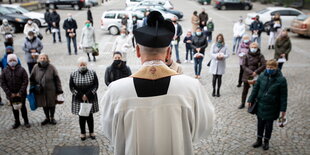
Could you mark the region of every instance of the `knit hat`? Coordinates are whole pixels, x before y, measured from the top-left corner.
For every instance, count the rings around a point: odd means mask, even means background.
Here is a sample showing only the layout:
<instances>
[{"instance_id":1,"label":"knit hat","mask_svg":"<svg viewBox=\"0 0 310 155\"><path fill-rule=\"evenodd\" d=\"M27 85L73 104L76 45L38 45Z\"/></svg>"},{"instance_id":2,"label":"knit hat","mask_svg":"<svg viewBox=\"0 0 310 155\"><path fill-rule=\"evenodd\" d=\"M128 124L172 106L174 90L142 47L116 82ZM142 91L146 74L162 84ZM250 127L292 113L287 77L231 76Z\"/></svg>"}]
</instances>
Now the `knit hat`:
<instances>
[{"instance_id":1,"label":"knit hat","mask_svg":"<svg viewBox=\"0 0 310 155\"><path fill-rule=\"evenodd\" d=\"M8 61L13 60L18 61L17 56L14 54L9 54L7 57L7 62L10 62Z\"/></svg>"},{"instance_id":2,"label":"knit hat","mask_svg":"<svg viewBox=\"0 0 310 155\"><path fill-rule=\"evenodd\" d=\"M10 50L14 52L14 48L11 46L7 46L6 48L6 52L8 50Z\"/></svg>"}]
</instances>

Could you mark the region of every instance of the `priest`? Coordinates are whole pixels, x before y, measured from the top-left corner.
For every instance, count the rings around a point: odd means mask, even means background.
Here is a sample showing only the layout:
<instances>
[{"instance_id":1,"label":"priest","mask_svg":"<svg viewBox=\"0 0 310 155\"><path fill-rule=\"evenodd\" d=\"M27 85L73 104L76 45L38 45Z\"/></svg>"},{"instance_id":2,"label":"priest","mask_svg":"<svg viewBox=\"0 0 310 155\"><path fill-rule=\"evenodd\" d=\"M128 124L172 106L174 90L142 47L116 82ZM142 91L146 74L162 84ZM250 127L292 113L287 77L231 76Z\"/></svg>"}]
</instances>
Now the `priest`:
<instances>
[{"instance_id":1,"label":"priest","mask_svg":"<svg viewBox=\"0 0 310 155\"><path fill-rule=\"evenodd\" d=\"M170 21L164 20L163 16L157 11L154 11L149 14L146 26L134 30L133 33L137 43L136 50L137 57L141 60L142 66L138 71L129 77L118 80L110 84L103 98L101 122L103 127L104 134L111 142L114 147L114 155L194 155L193 145L203 139L208 137L212 130L215 116L214 112L214 108L207 95L203 87L198 80L192 78L184 75L180 75L166 65L165 61L169 59L171 49L169 46L175 33L174 25Z\"/></svg>"}]
</instances>

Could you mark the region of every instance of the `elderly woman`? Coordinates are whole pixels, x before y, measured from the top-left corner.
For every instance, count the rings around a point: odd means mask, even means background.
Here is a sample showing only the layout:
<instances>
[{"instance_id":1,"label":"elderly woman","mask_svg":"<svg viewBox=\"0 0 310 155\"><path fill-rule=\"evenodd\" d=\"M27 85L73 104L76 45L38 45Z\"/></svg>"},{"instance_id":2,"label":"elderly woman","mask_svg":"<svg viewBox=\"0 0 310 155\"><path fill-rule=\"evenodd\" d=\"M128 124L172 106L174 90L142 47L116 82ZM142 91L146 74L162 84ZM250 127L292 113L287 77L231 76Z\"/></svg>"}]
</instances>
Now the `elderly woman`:
<instances>
[{"instance_id":1,"label":"elderly woman","mask_svg":"<svg viewBox=\"0 0 310 155\"><path fill-rule=\"evenodd\" d=\"M91 24L89 20L88 19L85 23L85 25L82 30L80 45L80 49L81 47L85 53L87 53L89 63L91 60L90 55L91 53L93 57L93 61L96 61L96 59L94 55L92 54L93 52L93 46L95 46L95 33L94 29Z\"/></svg>"},{"instance_id":2,"label":"elderly woman","mask_svg":"<svg viewBox=\"0 0 310 155\"><path fill-rule=\"evenodd\" d=\"M252 92L248 100L249 106L253 106L253 103L256 102L257 128L257 140L252 146L255 148L259 147L263 145L264 150L269 150L269 143L271 136L273 128L273 124L274 120L278 119L281 112L281 118L285 117L287 106L287 97L288 93L287 84L286 78L282 74L280 70L279 72L277 61L273 59L274 60L268 60L266 64L266 69L264 73L259 76L256 83L253 88ZM264 137L264 145L262 140Z\"/></svg>"},{"instance_id":3,"label":"elderly woman","mask_svg":"<svg viewBox=\"0 0 310 155\"><path fill-rule=\"evenodd\" d=\"M5 93L10 103L17 102L21 102L22 105L21 110L22 116L24 120L25 127L29 128L30 127L28 119L26 106L25 103L25 99L27 94L28 78L27 72L25 70L19 63L18 65L18 59L16 55L14 54L9 54L7 58L8 67L7 67L2 71L1 78L1 86ZM20 110L15 110L12 104L12 108L15 120L15 124L11 127L14 129L18 128L20 126L19 111Z\"/></svg>"},{"instance_id":4,"label":"elderly woman","mask_svg":"<svg viewBox=\"0 0 310 155\"><path fill-rule=\"evenodd\" d=\"M238 83L237 87L241 87L242 83L242 78L243 72L244 72L242 67L243 63L243 60L245 56L248 52L250 48L251 40L250 41L250 36L249 36L245 34L242 38L242 40L237 51L237 53L239 57L240 72L239 73Z\"/></svg>"},{"instance_id":5,"label":"elderly woman","mask_svg":"<svg viewBox=\"0 0 310 155\"><path fill-rule=\"evenodd\" d=\"M249 80L253 80L258 77L259 74L264 71L264 70L266 66L266 62L265 60L264 55L261 54L258 43L254 42L250 44L250 49L248 53L244 56L242 67L244 71L242 76L242 80L244 84L241 100L241 105L237 108L241 109L245 107L245 104L249 88L250 88L250 85Z\"/></svg>"},{"instance_id":6,"label":"elderly woman","mask_svg":"<svg viewBox=\"0 0 310 155\"><path fill-rule=\"evenodd\" d=\"M225 74L226 64L226 60L229 56L229 53L228 48L225 44L224 38L222 34L218 34L216 38L216 42L211 46L211 52L210 50L211 56L211 60L209 73L213 74L213 82L212 80L213 91L212 96L215 97L215 96L220 97L220 89L222 81L222 75ZM216 82L217 84L217 92L216 89Z\"/></svg>"},{"instance_id":7,"label":"elderly woman","mask_svg":"<svg viewBox=\"0 0 310 155\"><path fill-rule=\"evenodd\" d=\"M85 117L86 116L79 116L79 123L80 127L81 133L80 137L82 141L86 140L86 135L85 126L87 121L91 140L96 138L94 132L94 124L93 113L95 113L99 111L98 100L97 95L98 83L98 79L95 71L91 70L87 68L87 60L84 58L79 58L78 60L78 64L79 68L71 74L69 83L71 92L72 92L72 113L76 115L79 115L80 108L80 104L83 103L87 103L85 102L92 104L92 107L89 116Z\"/></svg>"},{"instance_id":8,"label":"elderly woman","mask_svg":"<svg viewBox=\"0 0 310 155\"><path fill-rule=\"evenodd\" d=\"M288 61L288 57L290 52L292 48L292 45L289 37L288 34L287 30L282 30L280 34L276 41L275 46L275 53L274 57L278 62L278 66L279 70L282 70L282 65L283 67L284 62Z\"/></svg>"},{"instance_id":9,"label":"elderly woman","mask_svg":"<svg viewBox=\"0 0 310 155\"><path fill-rule=\"evenodd\" d=\"M40 54L42 49L43 49L43 45L41 41L35 35L33 31L29 31L27 36L23 45L23 51L25 52L25 56L27 63L29 72L30 74L34 66L37 62L37 56Z\"/></svg>"},{"instance_id":10,"label":"elderly woman","mask_svg":"<svg viewBox=\"0 0 310 155\"><path fill-rule=\"evenodd\" d=\"M35 87L34 92L37 106L39 107L43 107L44 113L46 117L46 118L41 124L41 125L45 125L49 123L54 125L57 123L54 117L55 112L57 95L61 94L63 93L60 79L58 75L58 73L56 69L50 62L49 58L47 54L40 54L38 58L38 64L35 65L32 72L30 76L30 86Z\"/></svg>"}]
</instances>

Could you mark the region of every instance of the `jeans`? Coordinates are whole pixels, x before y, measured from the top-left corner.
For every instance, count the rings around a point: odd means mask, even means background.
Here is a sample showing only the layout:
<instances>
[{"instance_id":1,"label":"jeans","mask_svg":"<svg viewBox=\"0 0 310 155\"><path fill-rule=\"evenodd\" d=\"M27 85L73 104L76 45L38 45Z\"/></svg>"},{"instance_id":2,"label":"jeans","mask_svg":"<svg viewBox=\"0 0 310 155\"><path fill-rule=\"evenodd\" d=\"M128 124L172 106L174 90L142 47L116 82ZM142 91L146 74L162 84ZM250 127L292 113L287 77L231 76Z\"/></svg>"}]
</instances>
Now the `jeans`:
<instances>
[{"instance_id":1,"label":"jeans","mask_svg":"<svg viewBox=\"0 0 310 155\"><path fill-rule=\"evenodd\" d=\"M253 42L257 42L259 45L259 49L261 46L261 36L256 37L258 38L254 38L252 37L251 41Z\"/></svg>"},{"instance_id":2,"label":"jeans","mask_svg":"<svg viewBox=\"0 0 310 155\"><path fill-rule=\"evenodd\" d=\"M190 60L192 60L193 55L192 50L192 49L193 48L189 47L190 48L186 47L186 60L188 60L188 55L190 55Z\"/></svg>"},{"instance_id":3,"label":"jeans","mask_svg":"<svg viewBox=\"0 0 310 155\"><path fill-rule=\"evenodd\" d=\"M71 54L71 40L72 40L74 48L75 52L74 50L75 54L77 54L77 50L76 37L68 37L70 36L66 37L67 39L67 41L68 53Z\"/></svg>"},{"instance_id":4,"label":"jeans","mask_svg":"<svg viewBox=\"0 0 310 155\"><path fill-rule=\"evenodd\" d=\"M48 25L45 31L46 32L50 31L49 32L51 33L52 24L50 23L48 23Z\"/></svg>"},{"instance_id":5,"label":"jeans","mask_svg":"<svg viewBox=\"0 0 310 155\"><path fill-rule=\"evenodd\" d=\"M243 69L241 64L240 67L240 68L238 81L238 85L241 85L242 83L242 78L244 70Z\"/></svg>"},{"instance_id":6,"label":"jeans","mask_svg":"<svg viewBox=\"0 0 310 155\"><path fill-rule=\"evenodd\" d=\"M238 51L239 45L242 38L243 37L234 37L233 40L233 51L231 52L236 53Z\"/></svg>"},{"instance_id":7,"label":"jeans","mask_svg":"<svg viewBox=\"0 0 310 155\"><path fill-rule=\"evenodd\" d=\"M29 74L31 74L32 70L36 63L34 62L30 63L27 63L28 67Z\"/></svg>"},{"instance_id":8,"label":"jeans","mask_svg":"<svg viewBox=\"0 0 310 155\"><path fill-rule=\"evenodd\" d=\"M53 42L56 42L56 37L55 39L56 35L56 32L54 32L53 35ZM57 32L59 40L60 43L61 41L61 36L60 32L61 31Z\"/></svg>"},{"instance_id":9,"label":"jeans","mask_svg":"<svg viewBox=\"0 0 310 155\"><path fill-rule=\"evenodd\" d=\"M270 140L272 133L273 128L273 124L274 120L262 120L261 118L257 117L258 122L257 123L257 136L258 138L262 138Z\"/></svg>"},{"instance_id":10,"label":"jeans","mask_svg":"<svg viewBox=\"0 0 310 155\"><path fill-rule=\"evenodd\" d=\"M212 31L207 31L206 34L207 37L208 39L209 44L212 40Z\"/></svg>"},{"instance_id":11,"label":"jeans","mask_svg":"<svg viewBox=\"0 0 310 155\"><path fill-rule=\"evenodd\" d=\"M171 46L175 48L176 60L177 61L179 62L180 61L179 52L179 48L178 50L179 44L178 42L176 45L173 45Z\"/></svg>"},{"instance_id":12,"label":"jeans","mask_svg":"<svg viewBox=\"0 0 310 155\"><path fill-rule=\"evenodd\" d=\"M199 58L194 58L194 65L195 75L200 75L202 67L203 57Z\"/></svg>"},{"instance_id":13,"label":"jeans","mask_svg":"<svg viewBox=\"0 0 310 155\"><path fill-rule=\"evenodd\" d=\"M29 124L27 113L27 111L25 103L25 98L22 102L22 105L21 110L22 116L24 120L25 125L26 124ZM19 110L14 110L13 106L12 105L12 109L15 120L15 122L20 124L19 114Z\"/></svg>"},{"instance_id":14,"label":"jeans","mask_svg":"<svg viewBox=\"0 0 310 155\"><path fill-rule=\"evenodd\" d=\"M86 128L85 130L86 121L89 129L89 133L94 133L94 123L93 114L91 114L87 117L81 116L79 116L79 122L81 133L82 134L86 134Z\"/></svg>"}]
</instances>

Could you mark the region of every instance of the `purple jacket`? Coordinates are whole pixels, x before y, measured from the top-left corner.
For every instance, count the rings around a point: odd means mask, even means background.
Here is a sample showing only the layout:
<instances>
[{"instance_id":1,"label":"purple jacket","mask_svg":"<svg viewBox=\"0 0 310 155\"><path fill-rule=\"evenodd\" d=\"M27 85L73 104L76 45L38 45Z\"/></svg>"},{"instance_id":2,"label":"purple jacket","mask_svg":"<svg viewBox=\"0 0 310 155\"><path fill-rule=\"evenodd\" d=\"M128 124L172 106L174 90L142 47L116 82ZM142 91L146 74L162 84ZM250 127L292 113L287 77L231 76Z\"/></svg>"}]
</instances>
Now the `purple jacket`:
<instances>
[{"instance_id":1,"label":"purple jacket","mask_svg":"<svg viewBox=\"0 0 310 155\"><path fill-rule=\"evenodd\" d=\"M243 65L244 61L244 57L248 52L250 48L251 41L250 41L247 43L243 42L243 40L242 40L239 46L237 53L239 57L239 64L242 65ZM243 52L243 57L241 57L239 56L241 52L242 54Z\"/></svg>"}]
</instances>

